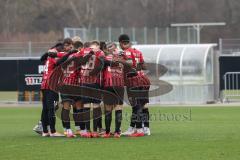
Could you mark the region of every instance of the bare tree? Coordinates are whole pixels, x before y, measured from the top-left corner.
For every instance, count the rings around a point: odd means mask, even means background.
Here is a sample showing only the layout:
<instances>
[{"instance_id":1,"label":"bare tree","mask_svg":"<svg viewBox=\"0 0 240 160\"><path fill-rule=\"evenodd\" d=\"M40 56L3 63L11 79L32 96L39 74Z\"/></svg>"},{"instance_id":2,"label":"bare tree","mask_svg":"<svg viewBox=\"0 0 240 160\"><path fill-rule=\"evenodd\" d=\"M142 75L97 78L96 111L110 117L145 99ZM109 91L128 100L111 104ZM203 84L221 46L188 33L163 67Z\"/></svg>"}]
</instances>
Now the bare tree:
<instances>
[{"instance_id":1,"label":"bare tree","mask_svg":"<svg viewBox=\"0 0 240 160\"><path fill-rule=\"evenodd\" d=\"M239 0L203 0L199 1L187 0L125 0L63 0L32 0L30 4L28 0L15 1L7 0L2 0L0 3L2 7L0 11L0 34L6 33L6 35L18 33L35 34L52 32L57 33L62 32L63 27L84 27L88 28L95 27L145 27L160 27L169 25L175 22L181 23L190 22L226 21L229 25L226 31L212 34L212 32L207 33L207 37L224 35L233 36L240 35L240 29L238 29L240 16L240 5Z\"/></svg>"}]
</instances>

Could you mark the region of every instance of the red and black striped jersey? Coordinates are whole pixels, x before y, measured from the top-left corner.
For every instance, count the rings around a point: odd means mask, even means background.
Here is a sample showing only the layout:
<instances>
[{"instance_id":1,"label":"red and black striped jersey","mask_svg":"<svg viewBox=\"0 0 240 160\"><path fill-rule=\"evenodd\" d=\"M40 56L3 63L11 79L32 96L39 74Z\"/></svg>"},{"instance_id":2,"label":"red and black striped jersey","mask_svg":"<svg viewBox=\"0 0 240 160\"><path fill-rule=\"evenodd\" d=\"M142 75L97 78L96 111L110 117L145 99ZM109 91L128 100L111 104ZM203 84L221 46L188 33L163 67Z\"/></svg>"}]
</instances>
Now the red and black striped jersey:
<instances>
[{"instance_id":1,"label":"red and black striped jersey","mask_svg":"<svg viewBox=\"0 0 240 160\"><path fill-rule=\"evenodd\" d=\"M142 63L144 63L144 61L143 57L142 52L136 49L132 48L127 48L129 49L124 50L124 55L127 60L132 60L133 66L135 69L137 66L137 64Z\"/></svg>"},{"instance_id":2,"label":"red and black striped jersey","mask_svg":"<svg viewBox=\"0 0 240 160\"><path fill-rule=\"evenodd\" d=\"M48 58L45 62L43 76L42 75L42 80L41 89L49 89L48 80L50 75L53 71L55 67L56 63L56 59L54 58Z\"/></svg>"},{"instance_id":3,"label":"red and black striped jersey","mask_svg":"<svg viewBox=\"0 0 240 160\"><path fill-rule=\"evenodd\" d=\"M125 83L126 86L131 87L148 86L150 85L150 81L146 75L145 75L143 71L138 71L136 76L126 78ZM132 60L132 64L133 68L136 68L139 63L144 63L144 59L141 51L138 50L133 48L128 48L128 49L124 51L124 56L126 60Z\"/></svg>"},{"instance_id":4,"label":"red and black striped jersey","mask_svg":"<svg viewBox=\"0 0 240 160\"><path fill-rule=\"evenodd\" d=\"M59 52L58 54L57 52L57 57L55 58L48 57L48 58L45 62L44 66L44 70L42 78L41 89L50 89L49 86L48 81L50 77L50 76L54 69L58 58L62 58L65 54L64 52ZM51 52L56 52L58 51L54 48L47 51Z\"/></svg>"},{"instance_id":5,"label":"red and black striped jersey","mask_svg":"<svg viewBox=\"0 0 240 160\"><path fill-rule=\"evenodd\" d=\"M80 73L80 69L77 63L75 62L77 61L71 61L63 70L64 77L63 78L63 84L66 85L80 85L81 81L80 83L80 77L79 79ZM74 57L78 58L82 57L82 52L78 52L76 53L75 53L69 56L68 59L74 58Z\"/></svg>"},{"instance_id":6,"label":"red and black striped jersey","mask_svg":"<svg viewBox=\"0 0 240 160\"><path fill-rule=\"evenodd\" d=\"M101 73L94 75L90 75L88 74L96 68L94 67L98 67L100 64L101 63L99 58L102 57L104 57L104 52L100 50L96 52L95 52L88 61L85 65L82 65L81 70L80 76L81 78L81 82L85 84L92 84L96 83L100 84L100 77ZM85 56L87 55L93 50L89 48L85 48L82 50L81 51L84 57Z\"/></svg>"},{"instance_id":7,"label":"red and black striped jersey","mask_svg":"<svg viewBox=\"0 0 240 160\"><path fill-rule=\"evenodd\" d=\"M108 66L104 69L103 74L103 83L104 87L124 87L124 74L123 69L124 69L122 64L121 63L117 66ZM111 61L109 62L114 61L115 58L123 58L116 54L112 54L107 56L106 55L105 60Z\"/></svg>"}]
</instances>

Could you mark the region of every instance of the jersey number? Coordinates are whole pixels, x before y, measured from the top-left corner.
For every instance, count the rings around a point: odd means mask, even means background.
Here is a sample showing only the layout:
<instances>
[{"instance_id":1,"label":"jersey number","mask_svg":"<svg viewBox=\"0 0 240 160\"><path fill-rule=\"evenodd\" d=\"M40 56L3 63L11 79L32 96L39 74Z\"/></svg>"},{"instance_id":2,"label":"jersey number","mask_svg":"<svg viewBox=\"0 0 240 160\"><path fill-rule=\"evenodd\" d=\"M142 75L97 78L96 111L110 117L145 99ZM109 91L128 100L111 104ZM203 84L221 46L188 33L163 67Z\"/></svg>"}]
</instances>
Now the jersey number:
<instances>
[{"instance_id":1,"label":"jersey number","mask_svg":"<svg viewBox=\"0 0 240 160\"><path fill-rule=\"evenodd\" d=\"M94 69L95 65L96 56L92 56L86 64L82 66L82 69L87 70L87 69L90 70Z\"/></svg>"},{"instance_id":2,"label":"jersey number","mask_svg":"<svg viewBox=\"0 0 240 160\"><path fill-rule=\"evenodd\" d=\"M72 61L67 67L65 71L66 74L70 74L74 73L74 62Z\"/></svg>"}]
</instances>

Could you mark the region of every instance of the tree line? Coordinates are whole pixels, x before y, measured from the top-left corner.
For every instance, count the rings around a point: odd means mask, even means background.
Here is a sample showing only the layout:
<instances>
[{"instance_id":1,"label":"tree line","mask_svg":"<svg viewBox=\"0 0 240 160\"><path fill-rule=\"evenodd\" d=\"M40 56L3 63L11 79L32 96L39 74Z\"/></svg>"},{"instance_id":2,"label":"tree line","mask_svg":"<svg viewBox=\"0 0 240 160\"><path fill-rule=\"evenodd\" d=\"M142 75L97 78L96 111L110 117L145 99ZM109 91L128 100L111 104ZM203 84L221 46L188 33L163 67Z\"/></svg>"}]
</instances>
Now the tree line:
<instances>
[{"instance_id":1,"label":"tree line","mask_svg":"<svg viewBox=\"0 0 240 160\"><path fill-rule=\"evenodd\" d=\"M38 37L46 37L47 40L53 40L62 37L63 27L85 27L85 28L100 27L169 27L171 23L210 22L225 22L228 24L223 27L212 27L204 28L202 34L203 42L217 42L218 38L238 38L240 31L239 27L240 23L240 11L239 13L240 5L239 0L60 0L31 0L20 0L16 1L8 0L1 0L0 4L1 8L0 13L0 41L25 40L29 39L34 41L45 40Z\"/></svg>"}]
</instances>

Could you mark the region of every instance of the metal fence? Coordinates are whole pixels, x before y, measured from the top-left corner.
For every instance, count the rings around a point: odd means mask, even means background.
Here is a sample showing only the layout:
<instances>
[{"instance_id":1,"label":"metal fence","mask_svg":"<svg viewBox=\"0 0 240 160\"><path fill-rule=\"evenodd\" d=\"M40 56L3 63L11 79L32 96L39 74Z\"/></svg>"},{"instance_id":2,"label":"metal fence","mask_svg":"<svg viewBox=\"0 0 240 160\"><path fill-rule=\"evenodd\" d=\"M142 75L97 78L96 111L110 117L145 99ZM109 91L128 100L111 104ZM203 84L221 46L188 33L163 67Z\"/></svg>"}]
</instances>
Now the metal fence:
<instances>
[{"instance_id":1,"label":"metal fence","mask_svg":"<svg viewBox=\"0 0 240 160\"><path fill-rule=\"evenodd\" d=\"M240 55L240 39L219 39L219 49L221 54L224 55Z\"/></svg>"},{"instance_id":2,"label":"metal fence","mask_svg":"<svg viewBox=\"0 0 240 160\"><path fill-rule=\"evenodd\" d=\"M240 82L239 84L240 76L240 72L227 72L226 74L225 72L224 79L224 85L223 98L223 102L229 102L229 101L234 99L235 100L240 100Z\"/></svg>"},{"instance_id":3,"label":"metal fence","mask_svg":"<svg viewBox=\"0 0 240 160\"><path fill-rule=\"evenodd\" d=\"M42 55L45 52L52 46L56 43L52 42L0 42L0 57L34 57Z\"/></svg>"},{"instance_id":4,"label":"metal fence","mask_svg":"<svg viewBox=\"0 0 240 160\"><path fill-rule=\"evenodd\" d=\"M128 28L122 28L124 27L116 28L109 27L107 28L101 28L95 27L97 28L89 28L91 29L83 28L65 28L64 31L64 37L68 37L79 36L85 41L93 40L94 39L104 41L117 41L118 36L121 34L125 33L129 35L132 41L137 42L137 44L192 44L197 42L197 34L195 29L191 27L161 28L157 27L153 28L146 28L148 27L140 28L134 28L136 27Z\"/></svg>"},{"instance_id":5,"label":"metal fence","mask_svg":"<svg viewBox=\"0 0 240 160\"><path fill-rule=\"evenodd\" d=\"M192 44L196 43L196 31L192 28L188 27L182 28L142 28L112 28L110 27L106 28L93 28L89 29L83 28L64 28L64 37L73 37L77 35L81 37L83 41L97 40L104 41L117 41L120 34L125 33L129 35L132 41L136 44ZM49 48L54 45L55 42L0 42L0 57L34 57L42 55Z\"/></svg>"}]
</instances>

